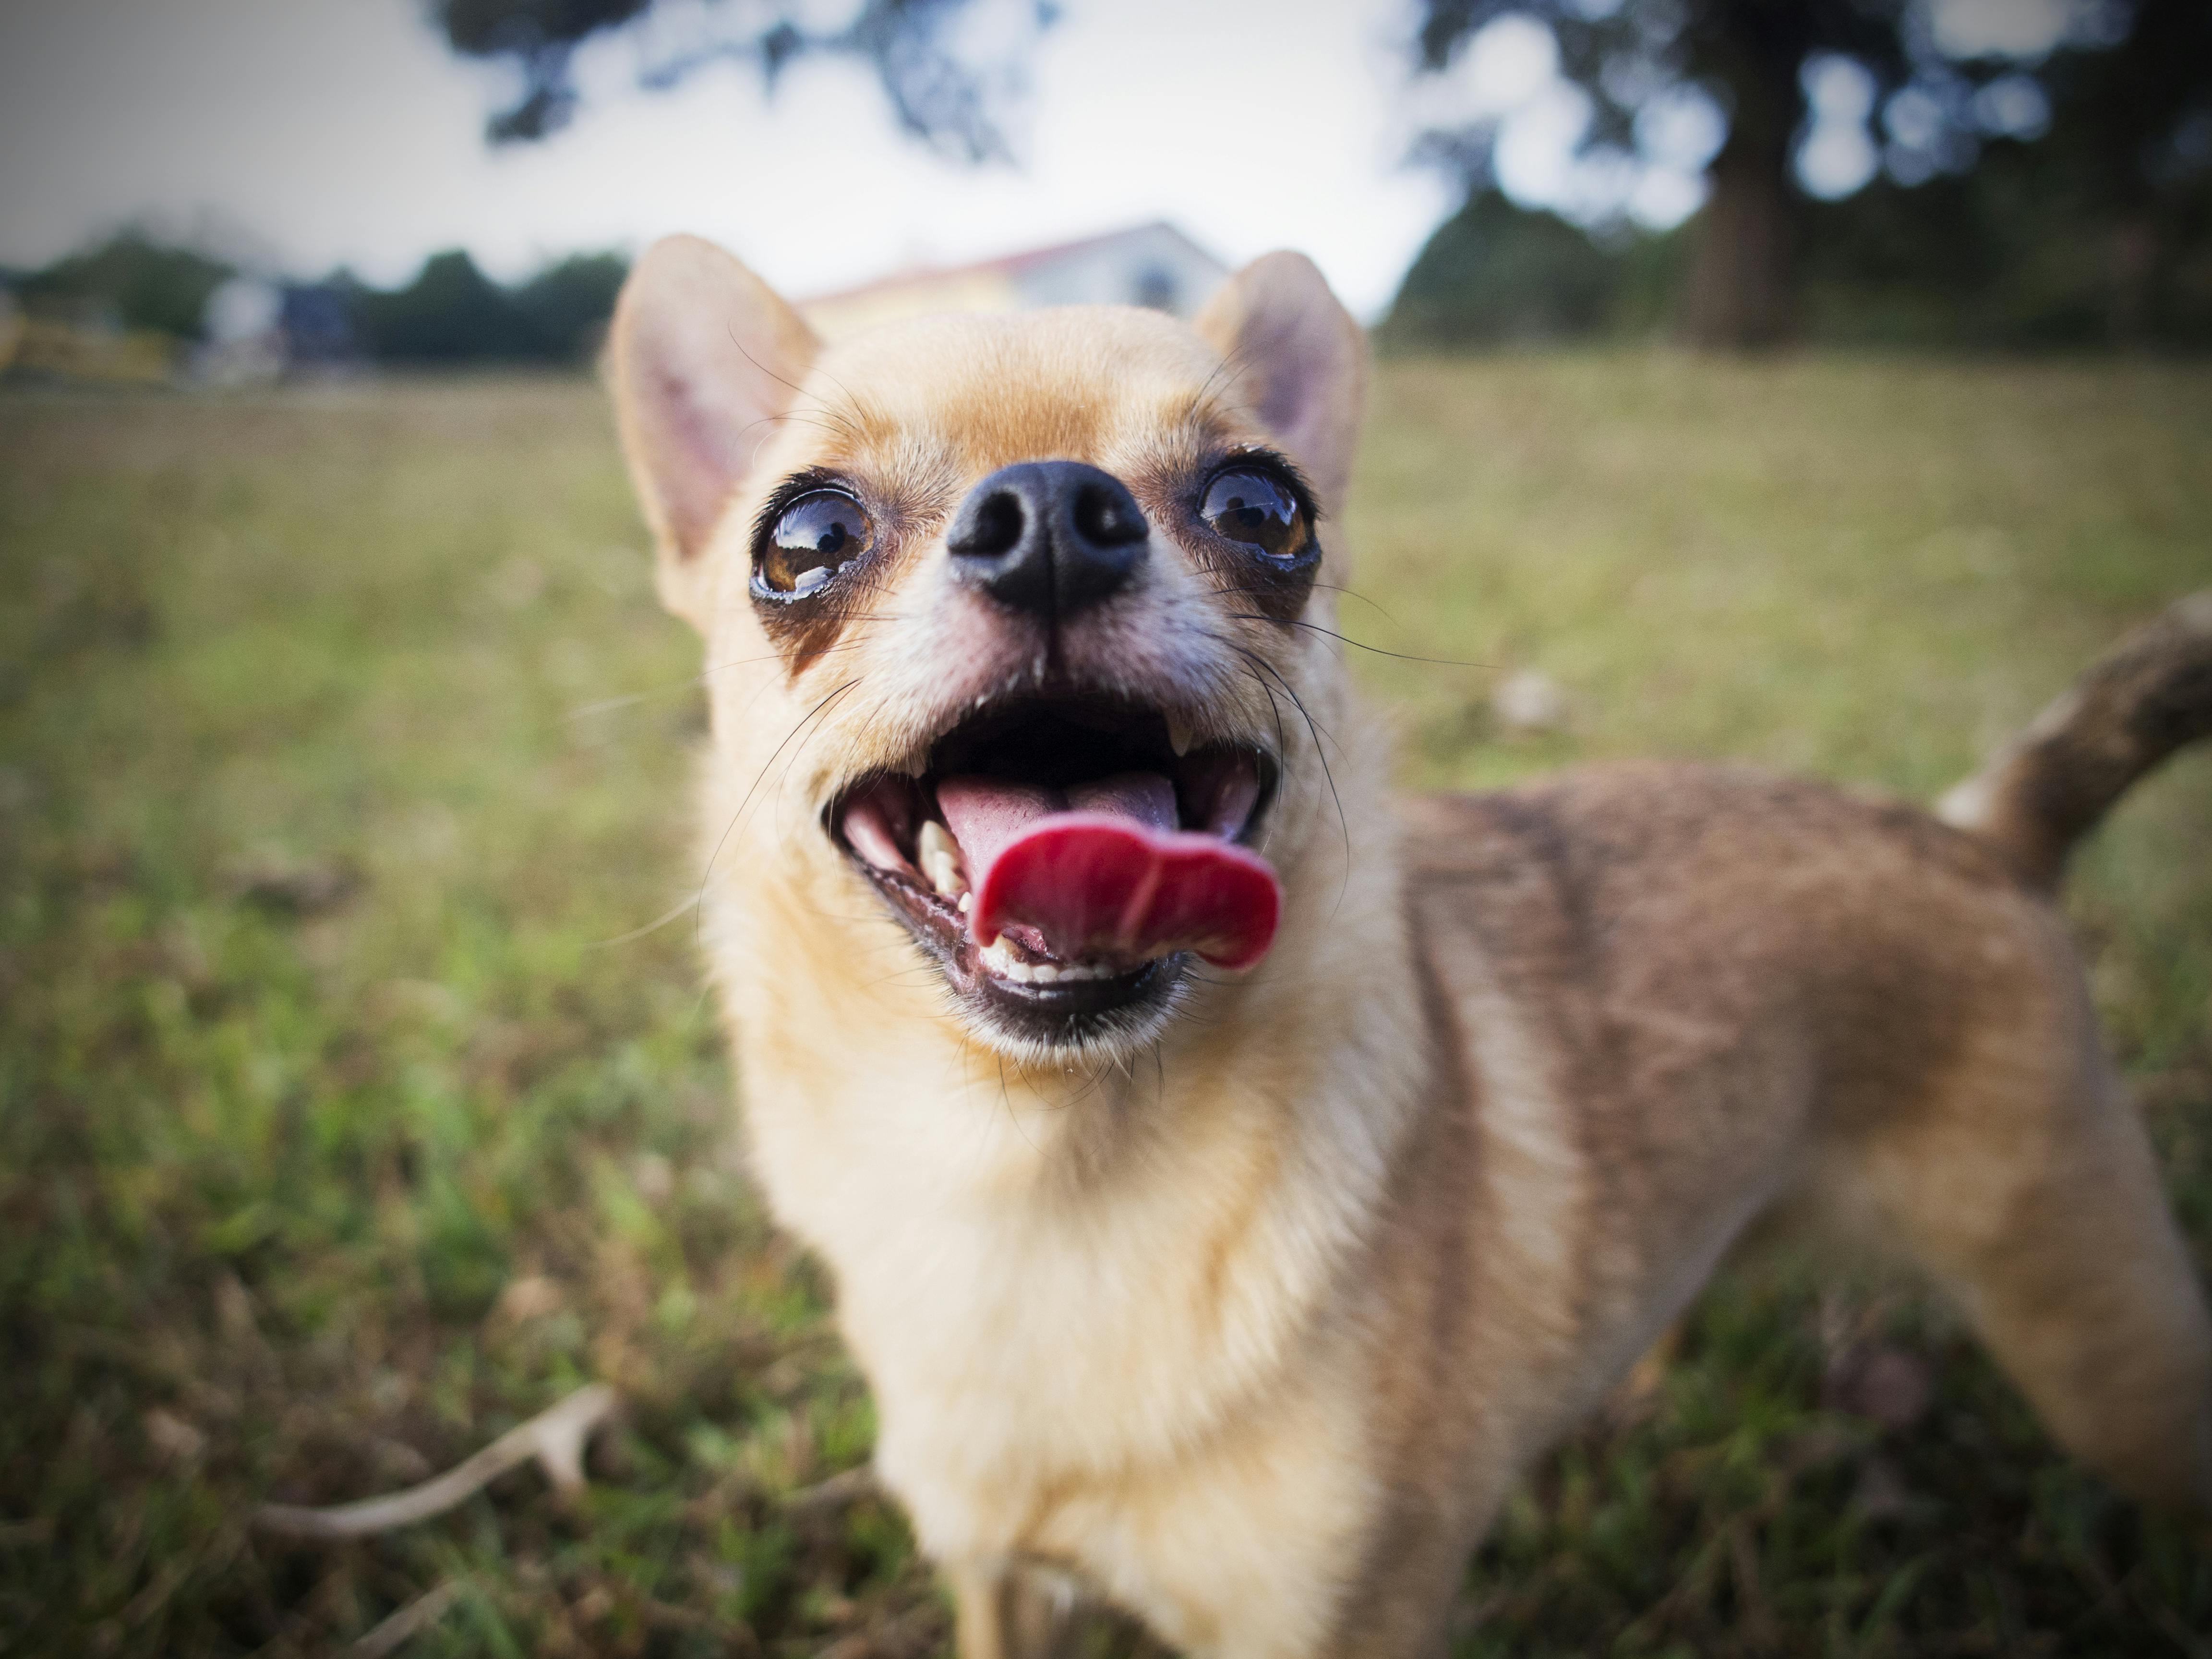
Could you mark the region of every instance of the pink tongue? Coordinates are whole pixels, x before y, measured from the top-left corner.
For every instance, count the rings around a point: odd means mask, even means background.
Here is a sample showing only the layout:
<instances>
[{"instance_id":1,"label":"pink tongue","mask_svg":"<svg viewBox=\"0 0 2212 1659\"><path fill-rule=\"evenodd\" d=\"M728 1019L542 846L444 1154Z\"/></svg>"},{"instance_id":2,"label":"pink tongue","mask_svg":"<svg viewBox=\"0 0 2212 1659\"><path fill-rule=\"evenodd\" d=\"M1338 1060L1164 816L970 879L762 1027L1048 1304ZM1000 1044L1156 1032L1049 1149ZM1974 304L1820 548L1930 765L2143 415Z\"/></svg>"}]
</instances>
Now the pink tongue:
<instances>
[{"instance_id":1,"label":"pink tongue","mask_svg":"<svg viewBox=\"0 0 2212 1659\"><path fill-rule=\"evenodd\" d=\"M1129 773L1077 786L1065 793L991 778L967 776L944 779L938 787L939 805L963 856L975 891L971 923L976 942L987 945L1010 925L1027 924L1063 962L1105 957L1133 961L1188 948L1218 965L1238 969L1257 963L1271 945L1279 919L1281 892L1265 861L1212 836L1179 833L1173 785L1158 773Z\"/></svg>"}]
</instances>

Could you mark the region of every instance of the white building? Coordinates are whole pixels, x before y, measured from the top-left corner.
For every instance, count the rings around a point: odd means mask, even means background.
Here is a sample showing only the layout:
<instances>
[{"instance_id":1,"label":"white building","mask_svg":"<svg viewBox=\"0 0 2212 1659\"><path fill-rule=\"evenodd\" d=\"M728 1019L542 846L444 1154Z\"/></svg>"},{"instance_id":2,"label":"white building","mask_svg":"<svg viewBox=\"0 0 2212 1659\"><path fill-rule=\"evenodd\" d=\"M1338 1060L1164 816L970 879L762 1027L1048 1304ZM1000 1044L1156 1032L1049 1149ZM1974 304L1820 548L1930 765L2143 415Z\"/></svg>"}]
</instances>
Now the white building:
<instances>
[{"instance_id":1,"label":"white building","mask_svg":"<svg viewBox=\"0 0 2212 1659\"><path fill-rule=\"evenodd\" d=\"M1172 225L1161 222L963 266L908 270L861 287L801 301L798 308L819 335L834 339L886 321L931 313L1001 311L1055 304L1115 303L1145 306L1186 317L1194 313L1229 273L1227 267Z\"/></svg>"}]
</instances>

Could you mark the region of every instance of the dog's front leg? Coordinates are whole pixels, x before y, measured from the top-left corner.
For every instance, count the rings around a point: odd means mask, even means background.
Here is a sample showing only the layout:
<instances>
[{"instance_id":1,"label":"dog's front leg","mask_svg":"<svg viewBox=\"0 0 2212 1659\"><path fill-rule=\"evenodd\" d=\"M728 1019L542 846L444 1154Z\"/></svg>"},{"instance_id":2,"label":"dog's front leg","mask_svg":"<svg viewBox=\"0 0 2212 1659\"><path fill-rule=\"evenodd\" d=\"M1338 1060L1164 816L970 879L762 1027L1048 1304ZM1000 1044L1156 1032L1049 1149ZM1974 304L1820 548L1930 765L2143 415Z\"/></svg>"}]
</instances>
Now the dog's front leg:
<instances>
[{"instance_id":1,"label":"dog's front leg","mask_svg":"<svg viewBox=\"0 0 2212 1659\"><path fill-rule=\"evenodd\" d=\"M1059 1659L1071 1650L1077 1623L1073 1589L1057 1574L1005 1559L955 1564L945 1572L956 1601L957 1659Z\"/></svg>"}]
</instances>

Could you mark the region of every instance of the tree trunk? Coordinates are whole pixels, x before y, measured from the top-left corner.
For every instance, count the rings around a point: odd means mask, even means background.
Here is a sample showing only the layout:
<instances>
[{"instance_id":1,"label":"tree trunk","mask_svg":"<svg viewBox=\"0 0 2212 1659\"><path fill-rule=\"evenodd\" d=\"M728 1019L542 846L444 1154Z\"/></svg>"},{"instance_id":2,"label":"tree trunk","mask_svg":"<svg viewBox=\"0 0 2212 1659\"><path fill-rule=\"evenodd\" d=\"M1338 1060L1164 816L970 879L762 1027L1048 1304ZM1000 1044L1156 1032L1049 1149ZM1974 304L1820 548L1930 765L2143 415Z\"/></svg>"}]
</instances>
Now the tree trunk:
<instances>
[{"instance_id":1,"label":"tree trunk","mask_svg":"<svg viewBox=\"0 0 2212 1659\"><path fill-rule=\"evenodd\" d=\"M2124 211L2112 232L2108 264L2109 281L2108 327L2112 343L2122 348L2139 348L2149 343L2154 319L2154 299L2160 252L2158 224L2148 210Z\"/></svg>"},{"instance_id":2,"label":"tree trunk","mask_svg":"<svg viewBox=\"0 0 2212 1659\"><path fill-rule=\"evenodd\" d=\"M1690 266L1680 314L1682 333L1690 343L1706 349L1743 350L1773 345L1792 336L1796 325L1800 207L1790 165L1797 132L1807 110L1800 70L1818 38L1814 8L1796 0L1690 0L1691 33L1703 43L1699 53L1728 109L1728 136L1708 169L1709 198L1693 228Z\"/></svg>"},{"instance_id":3,"label":"tree trunk","mask_svg":"<svg viewBox=\"0 0 2212 1659\"><path fill-rule=\"evenodd\" d=\"M1790 337L1796 327L1798 207L1789 171L1794 121L1741 106L1728 139L1709 168L1710 197L1692 229L1692 247L1680 314L1681 334L1692 344L1710 349L1748 349L1772 345Z\"/></svg>"}]
</instances>

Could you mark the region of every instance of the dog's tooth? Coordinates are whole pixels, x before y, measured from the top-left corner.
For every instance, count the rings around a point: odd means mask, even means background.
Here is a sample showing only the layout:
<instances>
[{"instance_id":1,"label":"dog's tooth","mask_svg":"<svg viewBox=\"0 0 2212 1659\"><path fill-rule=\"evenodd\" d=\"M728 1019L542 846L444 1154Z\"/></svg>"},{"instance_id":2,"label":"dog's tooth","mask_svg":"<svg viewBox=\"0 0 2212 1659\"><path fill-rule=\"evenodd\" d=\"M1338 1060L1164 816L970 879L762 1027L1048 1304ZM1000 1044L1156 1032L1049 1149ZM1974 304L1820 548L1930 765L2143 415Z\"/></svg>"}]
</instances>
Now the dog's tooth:
<instances>
[{"instance_id":1,"label":"dog's tooth","mask_svg":"<svg viewBox=\"0 0 2212 1659\"><path fill-rule=\"evenodd\" d=\"M1016 982L1030 983L1043 978L1046 964L1033 965L1018 959L1003 935L981 951L981 960L984 967L994 975Z\"/></svg>"},{"instance_id":2,"label":"dog's tooth","mask_svg":"<svg viewBox=\"0 0 2212 1659\"><path fill-rule=\"evenodd\" d=\"M973 894L969 891L963 891L960 894L957 902L957 908L961 914L965 915L971 911L973 905Z\"/></svg>"},{"instance_id":3,"label":"dog's tooth","mask_svg":"<svg viewBox=\"0 0 2212 1659\"><path fill-rule=\"evenodd\" d=\"M1174 754L1178 757L1185 757L1193 745L1194 735L1188 725L1177 713L1171 710L1164 714L1170 745Z\"/></svg>"},{"instance_id":4,"label":"dog's tooth","mask_svg":"<svg viewBox=\"0 0 2212 1659\"><path fill-rule=\"evenodd\" d=\"M917 862L939 894L951 897L965 892L969 887L962 871L957 845L942 823L928 819L921 827L917 845Z\"/></svg>"},{"instance_id":5,"label":"dog's tooth","mask_svg":"<svg viewBox=\"0 0 2212 1659\"><path fill-rule=\"evenodd\" d=\"M1048 983L1056 982L1063 977L1063 969L1048 963L1036 964L1030 970L1031 979L1036 982Z\"/></svg>"},{"instance_id":6,"label":"dog's tooth","mask_svg":"<svg viewBox=\"0 0 2212 1659\"><path fill-rule=\"evenodd\" d=\"M968 884L963 874L958 845L943 824L933 819L923 822L919 833L917 848L918 861L935 889L941 894L951 897L968 890Z\"/></svg>"}]
</instances>

